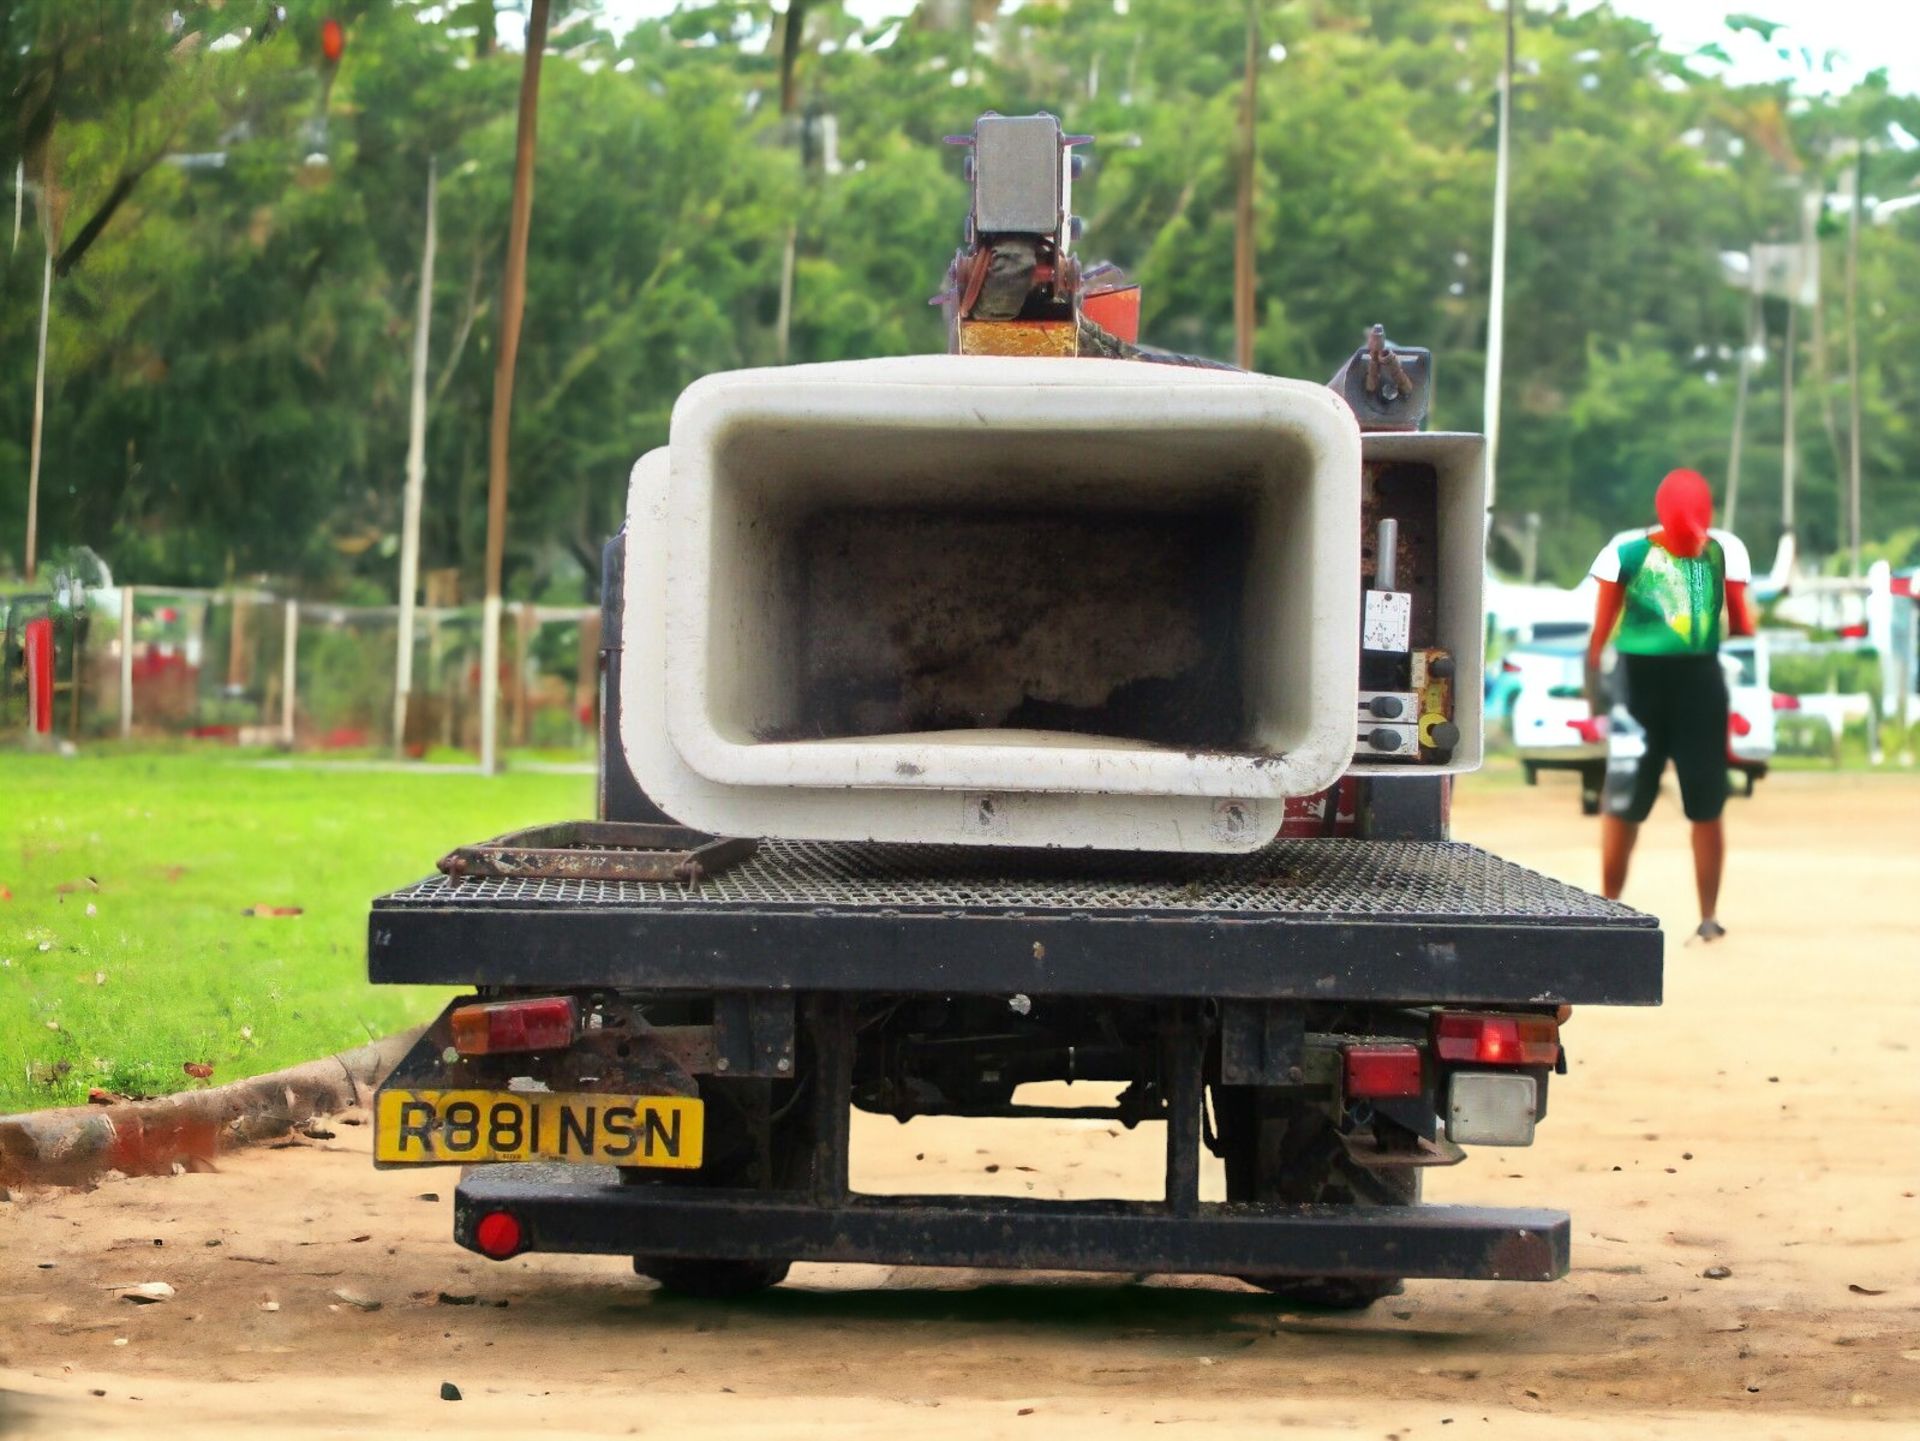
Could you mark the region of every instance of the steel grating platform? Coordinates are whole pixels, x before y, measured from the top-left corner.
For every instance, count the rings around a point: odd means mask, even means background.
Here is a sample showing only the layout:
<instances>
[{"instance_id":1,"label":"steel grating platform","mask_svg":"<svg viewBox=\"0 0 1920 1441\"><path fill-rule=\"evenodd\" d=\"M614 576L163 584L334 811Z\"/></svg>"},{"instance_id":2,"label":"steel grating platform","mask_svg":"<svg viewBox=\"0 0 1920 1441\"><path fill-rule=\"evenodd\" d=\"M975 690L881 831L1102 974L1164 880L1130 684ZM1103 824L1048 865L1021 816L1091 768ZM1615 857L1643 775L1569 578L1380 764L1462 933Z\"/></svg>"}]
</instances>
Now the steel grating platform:
<instances>
[{"instance_id":1,"label":"steel grating platform","mask_svg":"<svg viewBox=\"0 0 1920 1441\"><path fill-rule=\"evenodd\" d=\"M434 877L376 899L370 921L369 975L377 982L723 989L954 991L1316 999L1658 1004L1662 942L1656 919L1458 842L1285 839L1234 857L764 840L758 853L699 883Z\"/></svg>"}]
</instances>

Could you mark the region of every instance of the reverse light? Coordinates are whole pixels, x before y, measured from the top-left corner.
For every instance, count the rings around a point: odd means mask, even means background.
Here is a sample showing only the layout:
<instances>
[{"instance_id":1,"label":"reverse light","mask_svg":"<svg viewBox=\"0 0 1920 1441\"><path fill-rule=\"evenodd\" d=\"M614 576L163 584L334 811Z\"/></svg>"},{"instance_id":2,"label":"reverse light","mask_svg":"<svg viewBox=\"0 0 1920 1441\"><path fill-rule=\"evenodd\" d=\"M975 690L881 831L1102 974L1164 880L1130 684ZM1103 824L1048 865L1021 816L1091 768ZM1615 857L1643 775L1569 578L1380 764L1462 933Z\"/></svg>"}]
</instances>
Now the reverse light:
<instances>
[{"instance_id":1,"label":"reverse light","mask_svg":"<svg viewBox=\"0 0 1920 1441\"><path fill-rule=\"evenodd\" d=\"M1446 1062L1501 1066L1552 1066L1559 1060L1558 1023L1549 1016L1510 1016L1439 1013L1434 1020L1435 1049L1439 1059Z\"/></svg>"},{"instance_id":2,"label":"reverse light","mask_svg":"<svg viewBox=\"0 0 1920 1441\"><path fill-rule=\"evenodd\" d=\"M475 1247L484 1255L495 1260L505 1260L520 1252L524 1243L523 1228L514 1216L504 1211L492 1211L481 1216L475 1225L474 1234Z\"/></svg>"},{"instance_id":3,"label":"reverse light","mask_svg":"<svg viewBox=\"0 0 1920 1441\"><path fill-rule=\"evenodd\" d=\"M1345 1092L1349 1099L1417 1098L1423 1093L1421 1050L1413 1044L1349 1045L1343 1049Z\"/></svg>"},{"instance_id":4,"label":"reverse light","mask_svg":"<svg viewBox=\"0 0 1920 1441\"><path fill-rule=\"evenodd\" d=\"M454 1050L464 1056L565 1049L572 1043L576 1028L576 1007L570 996L467 1005L455 1009L450 1016Z\"/></svg>"}]
</instances>

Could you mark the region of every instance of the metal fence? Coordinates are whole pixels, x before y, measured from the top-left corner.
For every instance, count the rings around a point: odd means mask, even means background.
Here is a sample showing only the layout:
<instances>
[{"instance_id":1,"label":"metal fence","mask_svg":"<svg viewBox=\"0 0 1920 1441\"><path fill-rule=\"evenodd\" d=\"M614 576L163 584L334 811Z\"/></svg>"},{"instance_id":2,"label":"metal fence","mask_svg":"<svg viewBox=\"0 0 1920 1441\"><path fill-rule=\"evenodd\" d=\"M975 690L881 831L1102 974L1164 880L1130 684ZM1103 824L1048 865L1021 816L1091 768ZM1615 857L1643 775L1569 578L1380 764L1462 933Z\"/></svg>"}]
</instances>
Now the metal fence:
<instances>
[{"instance_id":1,"label":"metal fence","mask_svg":"<svg viewBox=\"0 0 1920 1441\"><path fill-rule=\"evenodd\" d=\"M478 749L480 725L481 608L416 607L411 687L404 708L396 704L398 608L304 601L261 590L123 586L69 598L43 594L0 595L0 733L19 736L29 725L23 637L29 620L53 621L53 734L71 739L184 737L312 750L398 752L416 756ZM600 618L597 608L508 603L503 612L498 732L508 745L562 751L591 749Z\"/></svg>"}]
</instances>

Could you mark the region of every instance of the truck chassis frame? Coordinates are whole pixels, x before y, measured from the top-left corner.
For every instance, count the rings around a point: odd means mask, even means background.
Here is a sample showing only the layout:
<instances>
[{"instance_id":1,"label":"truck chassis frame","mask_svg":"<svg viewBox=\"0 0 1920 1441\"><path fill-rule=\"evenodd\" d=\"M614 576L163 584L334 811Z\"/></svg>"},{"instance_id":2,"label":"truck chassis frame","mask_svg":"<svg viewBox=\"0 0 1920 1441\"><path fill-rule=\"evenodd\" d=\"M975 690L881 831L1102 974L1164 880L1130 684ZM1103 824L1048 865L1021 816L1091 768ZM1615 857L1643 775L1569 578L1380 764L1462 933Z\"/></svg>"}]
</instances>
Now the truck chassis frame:
<instances>
[{"instance_id":1,"label":"truck chassis frame","mask_svg":"<svg viewBox=\"0 0 1920 1441\"><path fill-rule=\"evenodd\" d=\"M370 921L370 972L376 982L480 985L484 994L593 990L703 1007L709 1024L660 1033L693 1034L705 1084L805 1079L802 1186L633 1185L605 1168L525 1166L477 1168L456 1191L455 1237L472 1248L479 1217L506 1210L519 1222L527 1249L730 1260L808 1260L1107 1271L1551 1280L1568 1269L1568 1217L1553 1211L1444 1206L1201 1203L1198 1182L1209 1084L1284 1090L1301 1079L1305 1016L1316 1009L1658 1003L1662 939L1655 920L1454 841L1280 839L1245 857L1165 857L770 841L720 874L694 882L435 877L377 900ZM1056 1008L1140 1004L1158 1018L1157 1090L1144 1116L1167 1123L1165 1199L1155 1202L1012 1200L980 1196L862 1197L847 1184L858 1006L883 998L955 997ZM1056 1109L995 1104L959 1114L1060 1115Z\"/></svg>"}]
</instances>

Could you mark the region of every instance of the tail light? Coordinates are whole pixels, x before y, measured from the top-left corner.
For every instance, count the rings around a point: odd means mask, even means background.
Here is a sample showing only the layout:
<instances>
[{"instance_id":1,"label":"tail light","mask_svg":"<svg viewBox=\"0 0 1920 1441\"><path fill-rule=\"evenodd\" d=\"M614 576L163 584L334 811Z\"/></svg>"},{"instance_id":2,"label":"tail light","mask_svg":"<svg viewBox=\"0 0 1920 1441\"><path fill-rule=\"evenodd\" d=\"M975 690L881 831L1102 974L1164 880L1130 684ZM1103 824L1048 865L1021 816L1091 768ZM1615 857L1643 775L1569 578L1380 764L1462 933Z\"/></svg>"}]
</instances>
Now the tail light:
<instances>
[{"instance_id":1,"label":"tail light","mask_svg":"<svg viewBox=\"0 0 1920 1441\"><path fill-rule=\"evenodd\" d=\"M1558 1023L1553 1017L1482 1015L1440 1012L1434 1020L1435 1051L1443 1062L1499 1066L1552 1066L1559 1060Z\"/></svg>"},{"instance_id":2,"label":"tail light","mask_svg":"<svg viewBox=\"0 0 1920 1441\"><path fill-rule=\"evenodd\" d=\"M1345 1092L1350 1099L1418 1098L1423 1092L1421 1050L1413 1044L1350 1045L1343 1050Z\"/></svg>"},{"instance_id":3,"label":"tail light","mask_svg":"<svg viewBox=\"0 0 1920 1441\"><path fill-rule=\"evenodd\" d=\"M524 1244L524 1231L516 1217L506 1211L492 1211L481 1216L475 1226L474 1237L476 1248L493 1260L506 1260L519 1252Z\"/></svg>"},{"instance_id":4,"label":"tail light","mask_svg":"<svg viewBox=\"0 0 1920 1441\"><path fill-rule=\"evenodd\" d=\"M1791 694L1774 693L1771 698L1772 708L1776 711L1798 711L1802 708L1799 696Z\"/></svg>"},{"instance_id":5,"label":"tail light","mask_svg":"<svg viewBox=\"0 0 1920 1441\"><path fill-rule=\"evenodd\" d=\"M450 1016L455 1051L464 1056L563 1049L571 1044L575 1034L577 1015L572 997L552 997L460 1006Z\"/></svg>"},{"instance_id":6,"label":"tail light","mask_svg":"<svg viewBox=\"0 0 1920 1441\"><path fill-rule=\"evenodd\" d=\"M1744 737L1750 734L1753 728L1752 722L1738 711L1729 713L1729 727L1732 734L1737 737Z\"/></svg>"},{"instance_id":7,"label":"tail light","mask_svg":"<svg viewBox=\"0 0 1920 1441\"><path fill-rule=\"evenodd\" d=\"M1521 673L1522 667L1512 659L1504 659L1501 664L1501 673L1505 675L1516 675Z\"/></svg>"}]
</instances>

